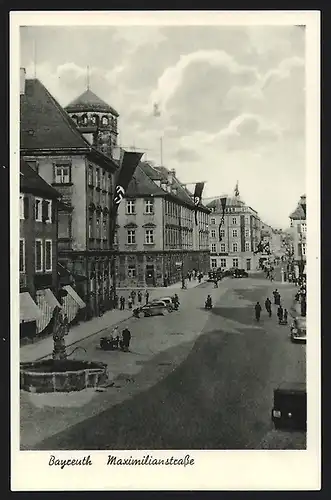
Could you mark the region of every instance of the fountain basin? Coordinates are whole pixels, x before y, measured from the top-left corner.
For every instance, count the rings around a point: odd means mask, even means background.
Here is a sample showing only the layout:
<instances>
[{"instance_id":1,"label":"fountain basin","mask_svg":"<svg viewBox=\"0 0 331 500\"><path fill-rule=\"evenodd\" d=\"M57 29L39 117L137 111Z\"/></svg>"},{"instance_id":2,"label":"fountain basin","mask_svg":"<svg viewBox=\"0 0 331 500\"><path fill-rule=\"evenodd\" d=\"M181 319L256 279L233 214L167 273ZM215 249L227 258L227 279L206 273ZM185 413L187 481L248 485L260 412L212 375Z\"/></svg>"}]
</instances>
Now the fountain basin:
<instances>
[{"instance_id":1,"label":"fountain basin","mask_svg":"<svg viewBox=\"0 0 331 500\"><path fill-rule=\"evenodd\" d=\"M60 360L47 359L33 362L25 363L20 364L20 389L32 393L64 393L77 392L92 388L96 388L106 382L108 377L107 368L106 364L99 362L91 362L83 360L68 360L70 359Z\"/></svg>"}]
</instances>

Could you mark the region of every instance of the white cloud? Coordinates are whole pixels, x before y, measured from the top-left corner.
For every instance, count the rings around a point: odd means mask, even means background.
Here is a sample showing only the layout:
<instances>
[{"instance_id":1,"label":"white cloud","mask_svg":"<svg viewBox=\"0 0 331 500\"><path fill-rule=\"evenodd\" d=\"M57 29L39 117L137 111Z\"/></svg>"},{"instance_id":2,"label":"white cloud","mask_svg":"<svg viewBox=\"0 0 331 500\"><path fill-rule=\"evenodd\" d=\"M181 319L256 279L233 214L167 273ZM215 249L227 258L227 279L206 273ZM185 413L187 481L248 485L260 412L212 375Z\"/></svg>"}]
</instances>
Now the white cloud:
<instances>
[{"instance_id":1,"label":"white cloud","mask_svg":"<svg viewBox=\"0 0 331 500\"><path fill-rule=\"evenodd\" d=\"M151 97L151 103L158 102L163 110L166 106L167 102L180 86L182 82L185 69L192 64L198 62L207 62L213 66L219 66L226 67L231 73L236 74L247 73L247 72L255 74L256 70L252 67L239 65L234 58L229 55L225 52L220 50L201 50L185 55L181 55L178 61L174 66L168 67L158 79L157 89L153 93Z\"/></svg>"}]
</instances>

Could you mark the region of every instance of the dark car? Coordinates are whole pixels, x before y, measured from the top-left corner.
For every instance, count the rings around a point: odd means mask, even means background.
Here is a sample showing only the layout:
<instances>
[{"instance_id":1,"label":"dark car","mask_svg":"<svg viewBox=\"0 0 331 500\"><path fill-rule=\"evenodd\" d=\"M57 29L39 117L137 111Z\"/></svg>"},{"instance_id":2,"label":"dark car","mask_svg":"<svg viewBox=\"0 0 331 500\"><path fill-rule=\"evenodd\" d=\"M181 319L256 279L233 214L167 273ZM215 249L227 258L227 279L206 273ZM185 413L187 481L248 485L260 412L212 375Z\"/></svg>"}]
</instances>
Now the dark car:
<instances>
[{"instance_id":1,"label":"dark car","mask_svg":"<svg viewBox=\"0 0 331 500\"><path fill-rule=\"evenodd\" d=\"M298 342L306 343L306 317L299 317L301 316L294 318L293 323L290 330L291 332L291 341L295 343Z\"/></svg>"},{"instance_id":2,"label":"dark car","mask_svg":"<svg viewBox=\"0 0 331 500\"><path fill-rule=\"evenodd\" d=\"M274 400L271 418L276 429L283 430L302 431L306 431L307 423L307 408L306 385L305 383L289 383L287 382L282 384L274 390Z\"/></svg>"},{"instance_id":3,"label":"dark car","mask_svg":"<svg viewBox=\"0 0 331 500\"><path fill-rule=\"evenodd\" d=\"M244 269L234 268L232 272L232 277L235 278L247 278L248 276L248 274Z\"/></svg>"},{"instance_id":4,"label":"dark car","mask_svg":"<svg viewBox=\"0 0 331 500\"><path fill-rule=\"evenodd\" d=\"M146 317L156 316L159 315L164 315L168 313L172 312L173 309L172 306L167 304L167 303L160 300L159 301L155 301L133 310L133 315L138 318L142 315Z\"/></svg>"}]
</instances>

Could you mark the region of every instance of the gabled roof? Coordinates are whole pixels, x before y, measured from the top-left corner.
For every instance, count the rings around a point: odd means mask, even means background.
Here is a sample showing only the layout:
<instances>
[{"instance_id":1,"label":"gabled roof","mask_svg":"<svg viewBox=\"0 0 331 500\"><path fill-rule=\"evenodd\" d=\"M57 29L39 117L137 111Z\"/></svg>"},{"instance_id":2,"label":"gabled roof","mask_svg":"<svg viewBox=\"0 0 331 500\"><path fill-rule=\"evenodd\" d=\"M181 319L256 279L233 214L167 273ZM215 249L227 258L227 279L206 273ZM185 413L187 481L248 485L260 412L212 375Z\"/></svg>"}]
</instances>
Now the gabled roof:
<instances>
[{"instance_id":1,"label":"gabled roof","mask_svg":"<svg viewBox=\"0 0 331 500\"><path fill-rule=\"evenodd\" d=\"M137 167L134 174L132 179L128 187L126 192L126 196L163 196L167 193L163 189L158 187L155 183L147 174L145 170L146 168L145 162L141 162Z\"/></svg>"},{"instance_id":2,"label":"gabled roof","mask_svg":"<svg viewBox=\"0 0 331 500\"><path fill-rule=\"evenodd\" d=\"M119 116L118 112L112 107L100 98L89 89L87 89L78 97L65 107L66 111L72 113L76 112L89 111L96 111L108 113L111 113L117 117Z\"/></svg>"},{"instance_id":3,"label":"gabled roof","mask_svg":"<svg viewBox=\"0 0 331 500\"><path fill-rule=\"evenodd\" d=\"M20 148L24 150L39 150L48 149L52 150L63 149L91 149L89 144L78 131L75 124L64 110L38 79L27 79L25 83L25 93L20 96Z\"/></svg>"},{"instance_id":4,"label":"gabled roof","mask_svg":"<svg viewBox=\"0 0 331 500\"><path fill-rule=\"evenodd\" d=\"M37 195L43 195L49 198L54 199L60 198L61 194L51 186L40 176L31 168L25 160L21 158L20 161L20 191Z\"/></svg>"}]
</instances>

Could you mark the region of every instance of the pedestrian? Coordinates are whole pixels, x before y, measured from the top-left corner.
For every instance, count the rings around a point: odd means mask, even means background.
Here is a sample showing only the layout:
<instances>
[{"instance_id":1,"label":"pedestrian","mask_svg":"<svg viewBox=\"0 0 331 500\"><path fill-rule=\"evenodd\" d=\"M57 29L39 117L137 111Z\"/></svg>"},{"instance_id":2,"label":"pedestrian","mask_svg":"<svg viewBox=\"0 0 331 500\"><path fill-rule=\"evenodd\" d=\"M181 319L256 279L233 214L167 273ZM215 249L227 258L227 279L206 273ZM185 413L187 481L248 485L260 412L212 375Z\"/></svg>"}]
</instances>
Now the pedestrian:
<instances>
[{"instance_id":1,"label":"pedestrian","mask_svg":"<svg viewBox=\"0 0 331 500\"><path fill-rule=\"evenodd\" d=\"M141 291L138 291L137 298L139 304L141 304L142 300L142 296Z\"/></svg>"},{"instance_id":2,"label":"pedestrian","mask_svg":"<svg viewBox=\"0 0 331 500\"><path fill-rule=\"evenodd\" d=\"M286 308L285 307L283 316L284 322L284 324L287 324L288 320L288 312Z\"/></svg>"},{"instance_id":3,"label":"pedestrian","mask_svg":"<svg viewBox=\"0 0 331 500\"><path fill-rule=\"evenodd\" d=\"M115 308L118 308L119 303L119 299L118 295L115 295L114 298L114 302Z\"/></svg>"},{"instance_id":4,"label":"pedestrian","mask_svg":"<svg viewBox=\"0 0 331 500\"><path fill-rule=\"evenodd\" d=\"M187 277L187 278L189 281L190 283L191 281L192 276L190 272L188 272Z\"/></svg>"},{"instance_id":5,"label":"pedestrian","mask_svg":"<svg viewBox=\"0 0 331 500\"><path fill-rule=\"evenodd\" d=\"M122 295L120 298L120 310L124 310L125 308L125 299Z\"/></svg>"},{"instance_id":6,"label":"pedestrian","mask_svg":"<svg viewBox=\"0 0 331 500\"><path fill-rule=\"evenodd\" d=\"M281 305L280 304L277 311L277 315L279 320L279 324L281 324L283 320L283 309Z\"/></svg>"},{"instance_id":7,"label":"pedestrian","mask_svg":"<svg viewBox=\"0 0 331 500\"><path fill-rule=\"evenodd\" d=\"M122 332L122 339L121 346L123 351L127 352L129 349L130 342L131 338L131 334L130 330L126 327Z\"/></svg>"},{"instance_id":8,"label":"pedestrian","mask_svg":"<svg viewBox=\"0 0 331 500\"><path fill-rule=\"evenodd\" d=\"M131 294L132 302L133 306L135 303L136 294L135 290L132 290Z\"/></svg>"},{"instance_id":9,"label":"pedestrian","mask_svg":"<svg viewBox=\"0 0 331 500\"><path fill-rule=\"evenodd\" d=\"M273 292L274 302L275 306L277 303L277 299L278 291L276 288Z\"/></svg>"},{"instance_id":10,"label":"pedestrian","mask_svg":"<svg viewBox=\"0 0 331 500\"><path fill-rule=\"evenodd\" d=\"M129 296L128 301L128 305L129 309L132 309L133 301L131 296Z\"/></svg>"},{"instance_id":11,"label":"pedestrian","mask_svg":"<svg viewBox=\"0 0 331 500\"><path fill-rule=\"evenodd\" d=\"M281 304L281 296L279 292L277 292L276 299L276 305L280 306Z\"/></svg>"},{"instance_id":12,"label":"pedestrian","mask_svg":"<svg viewBox=\"0 0 331 500\"><path fill-rule=\"evenodd\" d=\"M269 316L270 318L272 314L271 306L271 302L269 298L267 298L265 302L265 307L267 312Z\"/></svg>"},{"instance_id":13,"label":"pedestrian","mask_svg":"<svg viewBox=\"0 0 331 500\"><path fill-rule=\"evenodd\" d=\"M261 310L262 310L261 306L259 302L257 302L255 306L255 317L257 322L261 321L260 320Z\"/></svg>"},{"instance_id":14,"label":"pedestrian","mask_svg":"<svg viewBox=\"0 0 331 500\"><path fill-rule=\"evenodd\" d=\"M214 288L218 288L218 283L217 279L215 279L214 284Z\"/></svg>"},{"instance_id":15,"label":"pedestrian","mask_svg":"<svg viewBox=\"0 0 331 500\"><path fill-rule=\"evenodd\" d=\"M145 295L145 303L148 304L149 298L149 294L148 290L146 290Z\"/></svg>"},{"instance_id":16,"label":"pedestrian","mask_svg":"<svg viewBox=\"0 0 331 500\"><path fill-rule=\"evenodd\" d=\"M115 326L112 331L110 336L111 340L115 340L119 335L118 326Z\"/></svg>"}]
</instances>

